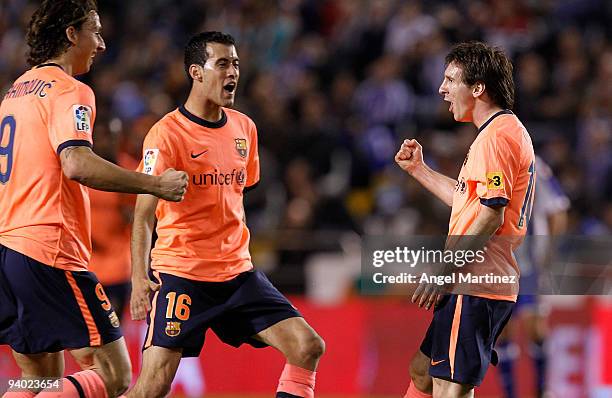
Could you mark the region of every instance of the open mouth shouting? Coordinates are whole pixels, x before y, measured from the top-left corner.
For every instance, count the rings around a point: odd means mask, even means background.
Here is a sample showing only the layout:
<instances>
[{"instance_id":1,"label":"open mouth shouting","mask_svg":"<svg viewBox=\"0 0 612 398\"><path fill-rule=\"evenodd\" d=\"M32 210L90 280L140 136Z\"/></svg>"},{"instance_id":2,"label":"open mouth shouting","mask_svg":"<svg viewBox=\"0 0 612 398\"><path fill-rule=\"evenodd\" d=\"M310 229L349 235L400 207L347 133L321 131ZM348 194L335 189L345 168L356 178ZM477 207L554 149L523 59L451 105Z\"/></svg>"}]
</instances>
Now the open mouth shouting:
<instances>
[{"instance_id":1,"label":"open mouth shouting","mask_svg":"<svg viewBox=\"0 0 612 398\"><path fill-rule=\"evenodd\" d=\"M226 94L233 95L236 89L237 85L238 84L234 81L228 83L223 86L224 91Z\"/></svg>"}]
</instances>

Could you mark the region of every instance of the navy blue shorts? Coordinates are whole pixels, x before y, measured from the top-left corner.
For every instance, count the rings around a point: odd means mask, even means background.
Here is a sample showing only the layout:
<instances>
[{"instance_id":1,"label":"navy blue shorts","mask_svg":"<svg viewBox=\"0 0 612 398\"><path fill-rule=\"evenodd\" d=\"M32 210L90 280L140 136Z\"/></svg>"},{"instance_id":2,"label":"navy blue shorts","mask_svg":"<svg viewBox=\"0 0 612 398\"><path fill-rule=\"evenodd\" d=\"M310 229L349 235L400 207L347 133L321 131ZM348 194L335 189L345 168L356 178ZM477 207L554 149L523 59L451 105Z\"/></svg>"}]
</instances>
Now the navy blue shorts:
<instances>
[{"instance_id":1,"label":"navy blue shorts","mask_svg":"<svg viewBox=\"0 0 612 398\"><path fill-rule=\"evenodd\" d=\"M156 273L157 282L161 284L159 291L154 294L152 308L147 319L149 326L143 349L152 345L169 348L182 348L182 357L195 357L199 355L204 343L206 331L210 328L224 343L237 347L245 342L257 348L267 345L253 338L254 335L285 319L302 316L295 307L276 289L261 271L247 271L226 282L204 282L191 280L164 273Z\"/></svg>"},{"instance_id":2,"label":"navy blue shorts","mask_svg":"<svg viewBox=\"0 0 612 398\"><path fill-rule=\"evenodd\" d=\"M0 344L6 344L19 353L28 354L47 352L55 352L68 349L103 345L119 339L122 335L119 325L119 320L95 275L87 271L67 271L45 265L22 254L0 245Z\"/></svg>"},{"instance_id":3,"label":"navy blue shorts","mask_svg":"<svg viewBox=\"0 0 612 398\"><path fill-rule=\"evenodd\" d=\"M420 348L421 352L431 359L429 374L433 377L467 385L477 386L481 384L490 363L497 365L497 356L493 348L498 337L510 318L514 303L509 301L495 300L472 296L456 295L446 295L434 311L434 316Z\"/></svg>"}]
</instances>

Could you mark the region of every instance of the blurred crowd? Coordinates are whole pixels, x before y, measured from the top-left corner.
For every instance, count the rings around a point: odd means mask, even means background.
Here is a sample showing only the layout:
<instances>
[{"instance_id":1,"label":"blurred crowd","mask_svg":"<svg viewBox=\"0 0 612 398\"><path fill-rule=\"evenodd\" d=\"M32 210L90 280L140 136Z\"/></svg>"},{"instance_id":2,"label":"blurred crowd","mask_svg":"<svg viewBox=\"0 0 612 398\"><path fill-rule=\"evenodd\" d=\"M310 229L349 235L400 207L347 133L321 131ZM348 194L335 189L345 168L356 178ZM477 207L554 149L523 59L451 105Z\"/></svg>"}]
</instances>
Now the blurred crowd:
<instances>
[{"instance_id":1,"label":"blurred crowd","mask_svg":"<svg viewBox=\"0 0 612 398\"><path fill-rule=\"evenodd\" d=\"M549 163L572 202L569 232L579 234L610 234L612 225L612 3L605 0L492 0L488 1L398 0L100 0L99 4L107 50L82 79L96 91L97 115L94 138L96 151L111 160L128 165L139 159L143 137L155 121L186 99L187 88L183 65L183 46L192 34L204 30L221 30L232 34L237 40L241 69L236 108L250 116L258 126L262 171L260 187L246 195L248 218L254 237L253 250L263 264L281 264L288 270L301 266L314 251L339 251L347 235L376 234L445 234L450 211L398 169L392 160L403 138L415 137L422 143L428 165L454 177L477 131L472 124L456 124L438 92L444 68L444 58L453 42L475 39L503 47L515 65L516 105L514 109L531 134L537 153ZM24 31L37 2L22 0L3 0L0 6L0 83L3 92L25 69ZM280 275L277 282L300 290L299 283Z\"/></svg>"}]
</instances>

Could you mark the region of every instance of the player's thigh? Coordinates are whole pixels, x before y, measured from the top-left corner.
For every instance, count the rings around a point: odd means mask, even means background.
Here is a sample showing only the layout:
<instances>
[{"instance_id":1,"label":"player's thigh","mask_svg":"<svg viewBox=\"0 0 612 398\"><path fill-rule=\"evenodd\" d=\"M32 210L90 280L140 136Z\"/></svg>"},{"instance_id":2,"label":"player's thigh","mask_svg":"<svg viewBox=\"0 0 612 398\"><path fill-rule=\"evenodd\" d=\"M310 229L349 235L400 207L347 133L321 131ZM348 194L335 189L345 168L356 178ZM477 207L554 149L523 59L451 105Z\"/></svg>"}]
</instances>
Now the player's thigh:
<instances>
[{"instance_id":1,"label":"player's thigh","mask_svg":"<svg viewBox=\"0 0 612 398\"><path fill-rule=\"evenodd\" d=\"M431 358L426 355L420 350L417 350L410 363L410 373L412 377L419 377L426 378L430 379L429 372Z\"/></svg>"},{"instance_id":2,"label":"player's thigh","mask_svg":"<svg viewBox=\"0 0 612 398\"><path fill-rule=\"evenodd\" d=\"M143 355L142 366L139 379L152 381L155 378L172 381L178 368L182 355L181 349L160 347L156 346L151 346L143 351Z\"/></svg>"},{"instance_id":3,"label":"player's thigh","mask_svg":"<svg viewBox=\"0 0 612 398\"><path fill-rule=\"evenodd\" d=\"M517 317L511 317L499 335L498 339L498 343L510 341L515 337L518 326L519 320Z\"/></svg>"},{"instance_id":4,"label":"player's thigh","mask_svg":"<svg viewBox=\"0 0 612 398\"><path fill-rule=\"evenodd\" d=\"M433 378L433 398L474 398L474 388L470 385L460 384L437 378Z\"/></svg>"},{"instance_id":5,"label":"player's thigh","mask_svg":"<svg viewBox=\"0 0 612 398\"><path fill-rule=\"evenodd\" d=\"M130 398L152 398L165 396L170 390L171 384L176 374L182 355L181 349L169 348L154 346L150 346L144 350L140 374L133 389L130 390L127 395Z\"/></svg>"},{"instance_id":6,"label":"player's thigh","mask_svg":"<svg viewBox=\"0 0 612 398\"><path fill-rule=\"evenodd\" d=\"M267 328L252 337L263 342L268 345L277 349L286 355L310 349L315 349L318 356L322 355L324 351L324 343L322 339L310 325L301 317L292 317L281 321Z\"/></svg>"},{"instance_id":7,"label":"player's thigh","mask_svg":"<svg viewBox=\"0 0 612 398\"><path fill-rule=\"evenodd\" d=\"M86 347L69 351L75 360L83 370L96 370L100 375L107 386L120 386L130 383L132 371L128 351L126 345L125 340L123 337L110 343L95 347Z\"/></svg>"},{"instance_id":8,"label":"player's thigh","mask_svg":"<svg viewBox=\"0 0 612 398\"><path fill-rule=\"evenodd\" d=\"M64 370L64 360L63 351L52 353L22 354L15 351L12 351L13 356L18 366L22 372L22 377L62 377Z\"/></svg>"}]
</instances>

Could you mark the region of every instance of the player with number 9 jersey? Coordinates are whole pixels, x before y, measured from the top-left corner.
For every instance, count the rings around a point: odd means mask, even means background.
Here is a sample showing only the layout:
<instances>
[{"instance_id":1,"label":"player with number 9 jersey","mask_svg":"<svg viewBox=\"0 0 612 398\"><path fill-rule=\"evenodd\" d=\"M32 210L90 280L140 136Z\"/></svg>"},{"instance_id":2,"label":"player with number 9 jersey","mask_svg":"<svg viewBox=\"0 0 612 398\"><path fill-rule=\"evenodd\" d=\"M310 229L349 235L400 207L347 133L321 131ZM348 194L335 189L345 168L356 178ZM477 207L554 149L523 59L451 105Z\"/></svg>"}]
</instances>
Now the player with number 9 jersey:
<instances>
[{"instance_id":1,"label":"player with number 9 jersey","mask_svg":"<svg viewBox=\"0 0 612 398\"><path fill-rule=\"evenodd\" d=\"M97 54L106 50L96 3L92 0L43 0L32 16L27 35L28 63L34 67L15 80L0 103L0 258L0 345L9 344L22 374L34 378L63 375L63 350L67 348L84 370L66 377L61 393L47 391L7 392L3 397L68 397L116 397L128 387L131 373L127 349L120 330L118 317L96 276L87 270L92 250L88 188L119 192L152 194L167 200L181 200L186 190L188 176L183 172L168 170L159 178L120 168L93 153L92 133L96 112L93 90L73 77L88 72Z\"/></svg>"},{"instance_id":2,"label":"player with number 9 jersey","mask_svg":"<svg viewBox=\"0 0 612 398\"><path fill-rule=\"evenodd\" d=\"M93 146L92 133L96 112L94 94L90 88L66 73L58 65L40 65L24 73L6 93L0 107L2 139L0 153L0 209L0 244L50 266L71 271L85 271L91 255L90 228L90 208L88 188L67 178L63 173L58 156L63 149L70 146Z\"/></svg>"}]
</instances>

